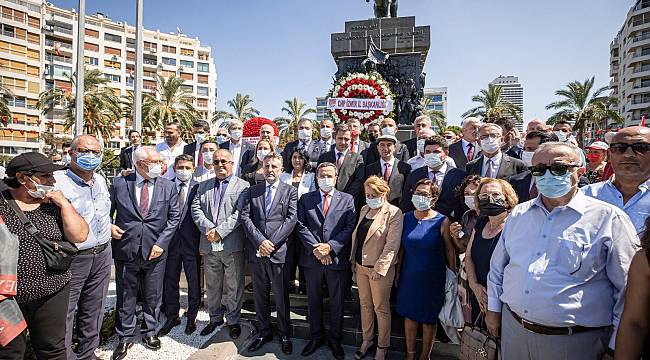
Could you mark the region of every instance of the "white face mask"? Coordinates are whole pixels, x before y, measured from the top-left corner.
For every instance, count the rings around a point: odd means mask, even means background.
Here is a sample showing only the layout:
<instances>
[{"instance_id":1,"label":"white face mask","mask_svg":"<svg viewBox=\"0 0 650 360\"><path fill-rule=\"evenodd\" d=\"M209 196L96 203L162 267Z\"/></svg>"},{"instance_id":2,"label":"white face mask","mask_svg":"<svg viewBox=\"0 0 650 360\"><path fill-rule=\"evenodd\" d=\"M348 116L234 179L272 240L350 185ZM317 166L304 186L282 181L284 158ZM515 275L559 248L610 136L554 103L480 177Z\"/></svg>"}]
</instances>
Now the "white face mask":
<instances>
[{"instance_id":1,"label":"white face mask","mask_svg":"<svg viewBox=\"0 0 650 360\"><path fill-rule=\"evenodd\" d=\"M440 154L434 153L424 154L424 161L425 165L431 169L436 170L440 168L443 164Z\"/></svg>"},{"instance_id":2,"label":"white face mask","mask_svg":"<svg viewBox=\"0 0 650 360\"><path fill-rule=\"evenodd\" d=\"M327 193L331 192L334 187L334 178L318 178L318 185L321 190L326 193Z\"/></svg>"},{"instance_id":3,"label":"white face mask","mask_svg":"<svg viewBox=\"0 0 650 360\"><path fill-rule=\"evenodd\" d=\"M381 129L382 136L383 135L390 135L395 136L395 129L392 127L388 126Z\"/></svg>"},{"instance_id":4,"label":"white face mask","mask_svg":"<svg viewBox=\"0 0 650 360\"><path fill-rule=\"evenodd\" d=\"M310 139L311 139L312 132L311 129L299 129L298 132L298 138L301 140L306 141Z\"/></svg>"},{"instance_id":5,"label":"white face mask","mask_svg":"<svg viewBox=\"0 0 650 360\"><path fill-rule=\"evenodd\" d=\"M263 161L270 152L269 150L258 150L256 154L257 157L259 161Z\"/></svg>"},{"instance_id":6,"label":"white face mask","mask_svg":"<svg viewBox=\"0 0 650 360\"><path fill-rule=\"evenodd\" d=\"M229 140L228 139L227 136L223 135L220 135L216 136L216 141L219 145L224 143Z\"/></svg>"},{"instance_id":7,"label":"white face mask","mask_svg":"<svg viewBox=\"0 0 650 360\"><path fill-rule=\"evenodd\" d=\"M472 195L465 195L464 197L464 201L467 207L472 210L476 210L475 199L476 198Z\"/></svg>"},{"instance_id":8,"label":"white face mask","mask_svg":"<svg viewBox=\"0 0 650 360\"><path fill-rule=\"evenodd\" d=\"M192 176L192 171L190 170L180 170L176 171L176 176L178 180L182 182L186 182L190 180Z\"/></svg>"},{"instance_id":9,"label":"white face mask","mask_svg":"<svg viewBox=\"0 0 650 360\"><path fill-rule=\"evenodd\" d=\"M412 198L412 202L415 208L420 211L425 211L430 209L431 207L431 201L429 197L427 196L417 195L413 195Z\"/></svg>"},{"instance_id":10,"label":"white face mask","mask_svg":"<svg viewBox=\"0 0 650 360\"><path fill-rule=\"evenodd\" d=\"M162 174L162 165L160 164L154 164L156 165L149 166L149 168L147 174L151 179L155 179L156 178Z\"/></svg>"},{"instance_id":11,"label":"white face mask","mask_svg":"<svg viewBox=\"0 0 650 360\"><path fill-rule=\"evenodd\" d=\"M451 145L456 142L455 141L454 139L446 139L446 141L448 145Z\"/></svg>"},{"instance_id":12,"label":"white face mask","mask_svg":"<svg viewBox=\"0 0 650 360\"><path fill-rule=\"evenodd\" d=\"M566 142L568 139L568 134L562 131L554 131L554 132L558 138L559 142Z\"/></svg>"},{"instance_id":13,"label":"white face mask","mask_svg":"<svg viewBox=\"0 0 650 360\"><path fill-rule=\"evenodd\" d=\"M380 197L376 198L370 198L366 197L366 203L370 209L376 209L382 206L383 204L383 198Z\"/></svg>"},{"instance_id":14,"label":"white face mask","mask_svg":"<svg viewBox=\"0 0 650 360\"><path fill-rule=\"evenodd\" d=\"M532 166L532 160L534 153L534 151L522 151L521 155L521 159L525 164L528 167Z\"/></svg>"},{"instance_id":15,"label":"white face mask","mask_svg":"<svg viewBox=\"0 0 650 360\"><path fill-rule=\"evenodd\" d=\"M66 165L71 163L71 156L68 154L67 154L63 156L62 159L63 164L65 164Z\"/></svg>"},{"instance_id":16,"label":"white face mask","mask_svg":"<svg viewBox=\"0 0 650 360\"><path fill-rule=\"evenodd\" d=\"M198 144L201 144L205 139L205 134L199 133L195 133L197 134L194 134L195 139Z\"/></svg>"},{"instance_id":17,"label":"white face mask","mask_svg":"<svg viewBox=\"0 0 650 360\"><path fill-rule=\"evenodd\" d=\"M231 130L230 133L231 138L235 140L239 140L242 137L243 131L238 129L234 129L236 130Z\"/></svg>"},{"instance_id":18,"label":"white face mask","mask_svg":"<svg viewBox=\"0 0 650 360\"><path fill-rule=\"evenodd\" d=\"M417 150L419 154L424 154L424 151L426 139L418 139L417 142Z\"/></svg>"},{"instance_id":19,"label":"white face mask","mask_svg":"<svg viewBox=\"0 0 650 360\"><path fill-rule=\"evenodd\" d=\"M326 138L327 139L331 138L332 134L332 129L327 127L325 127L320 129L320 134L322 138Z\"/></svg>"},{"instance_id":20,"label":"white face mask","mask_svg":"<svg viewBox=\"0 0 650 360\"><path fill-rule=\"evenodd\" d=\"M204 164L210 165L213 164L213 152L209 151L205 151L204 153L203 151L203 160Z\"/></svg>"},{"instance_id":21,"label":"white face mask","mask_svg":"<svg viewBox=\"0 0 650 360\"><path fill-rule=\"evenodd\" d=\"M43 185L41 184L37 184L33 179L29 178L36 188L35 190L27 190L28 193L31 197L39 199L43 199L47 193L51 192L55 189L54 186Z\"/></svg>"},{"instance_id":22,"label":"white face mask","mask_svg":"<svg viewBox=\"0 0 650 360\"><path fill-rule=\"evenodd\" d=\"M495 153L499 150L500 146L498 138L492 139L494 138L489 138L481 140L481 149L485 152L490 154Z\"/></svg>"}]
</instances>

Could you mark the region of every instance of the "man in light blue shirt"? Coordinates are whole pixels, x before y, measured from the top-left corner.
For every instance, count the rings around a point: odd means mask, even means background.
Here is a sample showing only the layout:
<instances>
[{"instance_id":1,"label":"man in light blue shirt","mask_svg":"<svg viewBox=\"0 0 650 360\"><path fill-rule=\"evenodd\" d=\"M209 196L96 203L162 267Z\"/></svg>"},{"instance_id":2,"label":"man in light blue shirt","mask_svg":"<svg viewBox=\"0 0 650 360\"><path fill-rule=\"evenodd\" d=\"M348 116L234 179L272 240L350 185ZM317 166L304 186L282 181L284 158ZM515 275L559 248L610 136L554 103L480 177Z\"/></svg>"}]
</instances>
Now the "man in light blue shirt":
<instances>
[{"instance_id":1,"label":"man in light blue shirt","mask_svg":"<svg viewBox=\"0 0 650 360\"><path fill-rule=\"evenodd\" d=\"M496 335L500 333L503 359L600 359L609 343L609 353L614 349L616 331L624 303L623 299L628 268L636 250L636 232L628 217L621 209L583 194L578 189L580 161L579 148L556 142L541 144L534 155L531 169L540 195L534 200L520 204L514 208L507 221L492 256L488 284L488 310L486 321L490 332Z\"/></svg>"},{"instance_id":2,"label":"man in light blue shirt","mask_svg":"<svg viewBox=\"0 0 650 360\"><path fill-rule=\"evenodd\" d=\"M110 242L111 238L110 197L105 179L94 171L102 161L103 148L95 137L88 135L82 135L73 140L70 150L71 160L69 169L55 172L56 188L60 190L89 225L89 233L86 241L78 244L79 252L73 259L70 267L71 275L67 322L66 345L68 352L68 359L92 359L94 351L100 343L99 333L102 323L104 306L110 278L112 261ZM78 345L73 352L71 346L75 312L78 338Z\"/></svg>"},{"instance_id":3,"label":"man in light blue shirt","mask_svg":"<svg viewBox=\"0 0 650 360\"><path fill-rule=\"evenodd\" d=\"M637 126L621 129L613 138L608 154L609 161L615 174L612 179L587 186L581 189L585 194L621 208L630 217L639 235L645 230L644 225L646 219L650 214L650 128Z\"/></svg>"}]
</instances>

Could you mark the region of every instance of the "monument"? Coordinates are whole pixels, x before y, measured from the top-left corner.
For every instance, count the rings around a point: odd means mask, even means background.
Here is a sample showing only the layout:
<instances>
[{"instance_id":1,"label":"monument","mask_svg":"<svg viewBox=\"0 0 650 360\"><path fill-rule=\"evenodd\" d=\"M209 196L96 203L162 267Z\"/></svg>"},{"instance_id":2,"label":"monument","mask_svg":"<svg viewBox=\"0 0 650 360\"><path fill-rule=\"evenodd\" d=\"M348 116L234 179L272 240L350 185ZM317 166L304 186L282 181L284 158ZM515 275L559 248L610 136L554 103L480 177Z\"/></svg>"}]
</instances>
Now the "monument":
<instances>
[{"instance_id":1,"label":"monument","mask_svg":"<svg viewBox=\"0 0 650 360\"><path fill-rule=\"evenodd\" d=\"M430 44L430 26L416 26L415 16L397 17L397 0L375 0L374 9L376 17L366 20L346 21L344 32L331 34L331 52L338 69L335 75L335 81L351 73L368 73L375 70L389 83L394 97L393 102L395 119L402 128L412 125L414 120L421 108L426 75L423 70Z\"/></svg>"}]
</instances>

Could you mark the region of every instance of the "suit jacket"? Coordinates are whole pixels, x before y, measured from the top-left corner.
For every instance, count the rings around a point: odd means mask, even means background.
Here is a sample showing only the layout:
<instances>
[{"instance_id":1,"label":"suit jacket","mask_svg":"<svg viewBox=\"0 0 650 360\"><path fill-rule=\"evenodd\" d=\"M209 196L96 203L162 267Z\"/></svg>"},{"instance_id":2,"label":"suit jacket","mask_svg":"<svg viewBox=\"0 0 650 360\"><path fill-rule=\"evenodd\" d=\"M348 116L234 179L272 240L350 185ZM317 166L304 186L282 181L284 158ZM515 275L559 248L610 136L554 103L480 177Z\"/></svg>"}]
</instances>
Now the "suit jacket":
<instances>
[{"instance_id":1,"label":"suit jacket","mask_svg":"<svg viewBox=\"0 0 650 360\"><path fill-rule=\"evenodd\" d=\"M241 139L241 147L239 159L234 159L232 160L239 163L238 172L237 176L241 177L242 173L241 171L245 165L251 163L253 159L256 155L255 152L255 148L252 144L245 140ZM231 142L227 141L219 145L220 148L229 150Z\"/></svg>"},{"instance_id":2,"label":"suit jacket","mask_svg":"<svg viewBox=\"0 0 650 360\"><path fill-rule=\"evenodd\" d=\"M417 155L417 138L410 138L402 143L406 146L409 153L409 159Z\"/></svg>"},{"instance_id":3,"label":"suit jacket","mask_svg":"<svg viewBox=\"0 0 650 360\"><path fill-rule=\"evenodd\" d=\"M511 157L518 159L521 159L521 155L523 151L523 148L519 145L515 145L511 147L505 152L505 153Z\"/></svg>"},{"instance_id":4,"label":"suit jacket","mask_svg":"<svg viewBox=\"0 0 650 360\"><path fill-rule=\"evenodd\" d=\"M219 235L222 243L224 252L230 253L244 250L245 242L245 235L239 220L244 200L244 192L250 186L247 182L235 176L231 177L221 199L218 211L218 224L214 224L214 215L213 200L216 183L216 178L209 179L200 183L197 188L196 195L193 199L191 205L191 216L200 231L200 241L199 248L201 253L208 253L212 252L212 245L207 239L206 235L208 231L214 228Z\"/></svg>"},{"instance_id":5,"label":"suit jacket","mask_svg":"<svg viewBox=\"0 0 650 360\"><path fill-rule=\"evenodd\" d=\"M402 162L407 163L410 158L411 157L407 148L402 142L397 142L396 149L394 153L394 157ZM366 163L371 164L377 161L379 161L380 157L377 147L377 141L370 144L367 150L367 154L364 160Z\"/></svg>"},{"instance_id":6,"label":"suit jacket","mask_svg":"<svg viewBox=\"0 0 650 360\"><path fill-rule=\"evenodd\" d=\"M467 175L465 171L448 166L441 185L439 197L435 205L434 209L448 217L452 222L457 221L459 222L462 217L463 213L462 203L456 195L456 189L462 182ZM400 206L401 210L405 213L415 209L411 201L417 182L421 179L428 178L429 167L424 166L413 171L407 178L404 189L404 194Z\"/></svg>"},{"instance_id":7,"label":"suit jacket","mask_svg":"<svg viewBox=\"0 0 650 360\"><path fill-rule=\"evenodd\" d=\"M328 151L333 150L334 150L335 146L335 141L333 138L331 141L330 147L328 148L326 148L326 142L321 139L320 138L317 142L317 145L321 148L320 153L322 154Z\"/></svg>"},{"instance_id":8,"label":"suit jacket","mask_svg":"<svg viewBox=\"0 0 650 360\"><path fill-rule=\"evenodd\" d=\"M299 144L299 140L295 140L286 144L281 154L283 161L283 170L286 172L290 172L294 169L291 163L291 156L294 150ZM316 141L312 140L306 150L306 151L309 156L311 168L315 168L318 162L318 160L323 150L323 146Z\"/></svg>"},{"instance_id":9,"label":"suit jacket","mask_svg":"<svg viewBox=\"0 0 650 360\"><path fill-rule=\"evenodd\" d=\"M192 217L191 210L192 201L196 194L198 186L198 182L191 180L186 191L187 191L187 198L183 208L179 209L180 213L180 217L179 224L169 245L168 252L171 255L181 254L190 256L195 255L199 255L199 239L201 234ZM171 182L175 185L175 181Z\"/></svg>"},{"instance_id":10,"label":"suit jacket","mask_svg":"<svg viewBox=\"0 0 650 360\"><path fill-rule=\"evenodd\" d=\"M401 200L406 179L411 171L411 166L396 159L395 163L388 182L390 189L390 193L388 199L389 203L395 206L399 206ZM381 161L377 161L366 166L365 171L366 178L370 176L375 175L383 178L384 169L381 166Z\"/></svg>"},{"instance_id":11,"label":"suit jacket","mask_svg":"<svg viewBox=\"0 0 650 360\"><path fill-rule=\"evenodd\" d=\"M178 196L174 183L164 178L160 177L153 179L154 187L148 213L145 217L140 214L136 194L136 174L133 173L125 177L116 177L111 188L111 215L115 219L113 223L125 231L120 240L112 239L113 259L120 261L134 261L141 246L141 257L147 260L154 244L160 246L165 252L153 262L166 258L169 243L174 235L180 219L180 212L178 206Z\"/></svg>"},{"instance_id":12,"label":"suit jacket","mask_svg":"<svg viewBox=\"0 0 650 360\"><path fill-rule=\"evenodd\" d=\"M327 215L323 214L322 202L320 189L303 195L298 204L298 220L296 228L298 237L303 244L299 261L300 265L311 268L325 267L334 270L348 270L350 266L351 235L356 225L356 219L353 196L349 194L339 191L332 192ZM313 255L314 244L329 243L331 250L332 264L325 266Z\"/></svg>"},{"instance_id":13,"label":"suit jacket","mask_svg":"<svg viewBox=\"0 0 650 360\"><path fill-rule=\"evenodd\" d=\"M399 249L401 241L403 224L403 214L399 208L388 203L385 201L381 208L376 214L371 224L367 234L362 244L362 266L372 266L375 271L385 277L391 266L397 263ZM350 260L352 264L352 270L356 267L355 255L359 242L357 235L358 226L366 216L370 209L366 204L361 210L359 216L359 222L352 235L351 255Z\"/></svg>"},{"instance_id":14,"label":"suit jacket","mask_svg":"<svg viewBox=\"0 0 650 360\"><path fill-rule=\"evenodd\" d=\"M297 190L292 186L279 181L268 216L266 215L265 192L268 183L264 182L251 187L245 191L244 202L241 214L241 222L251 247L248 256L249 262L258 262L259 260L255 255L261 243L265 240L270 240L276 247L270 257L271 262L280 264L284 263L288 247L293 245L288 243L296 224L297 214Z\"/></svg>"},{"instance_id":15,"label":"suit jacket","mask_svg":"<svg viewBox=\"0 0 650 360\"><path fill-rule=\"evenodd\" d=\"M133 167L133 149L133 146L123 147L121 150L119 155L120 167L121 170L130 169L134 168Z\"/></svg>"},{"instance_id":16,"label":"suit jacket","mask_svg":"<svg viewBox=\"0 0 650 360\"><path fill-rule=\"evenodd\" d=\"M461 140L449 145L449 152L448 156L452 158L456 164L456 168L463 170L466 170L466 166L468 162L468 160L466 156L463 148L463 144ZM480 150L476 146L474 149L474 156L473 160L477 159L481 154Z\"/></svg>"},{"instance_id":17,"label":"suit jacket","mask_svg":"<svg viewBox=\"0 0 650 360\"><path fill-rule=\"evenodd\" d=\"M203 165L198 163L198 157L196 149L197 150L196 145L197 147L197 143L195 140L194 142L187 144L183 147L183 154L189 155L193 156L194 160L194 163L195 167L201 165Z\"/></svg>"},{"instance_id":18,"label":"suit jacket","mask_svg":"<svg viewBox=\"0 0 650 360\"><path fill-rule=\"evenodd\" d=\"M503 153L500 165L495 178L502 179L506 180L512 176L524 172L527 168L523 161L511 157L504 153ZM484 156L483 155L466 164L466 171L468 175L477 175L481 176Z\"/></svg>"},{"instance_id":19,"label":"suit jacket","mask_svg":"<svg viewBox=\"0 0 650 360\"><path fill-rule=\"evenodd\" d=\"M355 196L355 204L357 209L361 207L361 197L356 195L363 193L363 183L365 180L365 172L364 163L360 154L351 152L348 150L338 172L337 182L335 186L335 189ZM330 162L336 165L336 149L323 153L319 159L318 164L325 162Z\"/></svg>"}]
</instances>

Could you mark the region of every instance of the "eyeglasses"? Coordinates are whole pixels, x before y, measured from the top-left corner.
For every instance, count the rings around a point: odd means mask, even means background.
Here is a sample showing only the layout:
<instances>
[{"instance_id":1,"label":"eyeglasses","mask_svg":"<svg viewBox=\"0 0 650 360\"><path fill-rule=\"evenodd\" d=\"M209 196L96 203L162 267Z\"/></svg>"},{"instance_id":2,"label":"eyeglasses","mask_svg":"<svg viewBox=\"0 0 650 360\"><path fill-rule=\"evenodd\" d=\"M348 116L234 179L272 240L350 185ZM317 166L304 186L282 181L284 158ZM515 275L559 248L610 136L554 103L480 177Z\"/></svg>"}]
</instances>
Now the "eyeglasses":
<instances>
[{"instance_id":1,"label":"eyeglasses","mask_svg":"<svg viewBox=\"0 0 650 360\"><path fill-rule=\"evenodd\" d=\"M99 150L81 149L76 149L76 152L79 154L89 154L91 153L95 155L101 155L103 151Z\"/></svg>"},{"instance_id":2,"label":"eyeglasses","mask_svg":"<svg viewBox=\"0 0 650 360\"><path fill-rule=\"evenodd\" d=\"M529 168L533 176L543 176L548 169L552 175L558 176L562 176L566 174L569 169L579 167L579 165L558 163L554 163L550 165L542 164L535 165Z\"/></svg>"},{"instance_id":3,"label":"eyeglasses","mask_svg":"<svg viewBox=\"0 0 650 360\"><path fill-rule=\"evenodd\" d=\"M164 162L162 160L154 161L144 160L140 160L144 163L148 165L153 165L151 164L155 165L160 164L161 166Z\"/></svg>"},{"instance_id":4,"label":"eyeglasses","mask_svg":"<svg viewBox=\"0 0 650 360\"><path fill-rule=\"evenodd\" d=\"M498 134L485 134L487 135L481 135L479 138L480 140L484 140L489 138L494 139L498 139L496 138L502 137Z\"/></svg>"},{"instance_id":5,"label":"eyeglasses","mask_svg":"<svg viewBox=\"0 0 650 360\"><path fill-rule=\"evenodd\" d=\"M641 155L647 154L650 150L650 143L644 142L641 142L632 144L624 143L615 143L611 144L609 149L614 153L619 154L623 154L627 152L628 148L632 148L635 153Z\"/></svg>"},{"instance_id":6,"label":"eyeglasses","mask_svg":"<svg viewBox=\"0 0 650 360\"><path fill-rule=\"evenodd\" d=\"M213 164L216 164L225 165L229 163L231 163L233 162L228 160L222 159L218 159L220 160L214 159L213 162Z\"/></svg>"}]
</instances>

